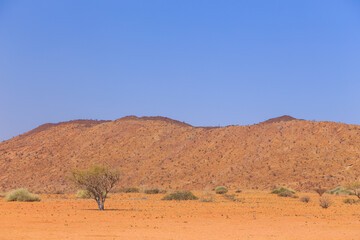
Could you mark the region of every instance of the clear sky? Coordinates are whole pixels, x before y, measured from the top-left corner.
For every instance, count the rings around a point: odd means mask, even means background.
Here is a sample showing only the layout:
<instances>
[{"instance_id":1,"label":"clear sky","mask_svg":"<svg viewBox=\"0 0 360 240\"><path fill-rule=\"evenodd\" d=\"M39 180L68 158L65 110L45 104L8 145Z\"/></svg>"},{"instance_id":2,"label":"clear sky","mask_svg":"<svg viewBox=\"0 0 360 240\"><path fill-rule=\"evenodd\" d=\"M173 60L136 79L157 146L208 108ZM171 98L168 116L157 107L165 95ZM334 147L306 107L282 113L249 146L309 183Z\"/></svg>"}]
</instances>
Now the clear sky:
<instances>
[{"instance_id":1,"label":"clear sky","mask_svg":"<svg viewBox=\"0 0 360 240\"><path fill-rule=\"evenodd\" d=\"M113 120L127 115L148 116L166 116L198 126L241 124L251 124L285 114L309 120L324 120L360 124L360 1L356 0L240 1L152 0L124 0L114 1L68 0L54 1L0 0L0 140L4 140L32 129L43 123L64 121L76 119L102 119Z\"/></svg>"}]
</instances>

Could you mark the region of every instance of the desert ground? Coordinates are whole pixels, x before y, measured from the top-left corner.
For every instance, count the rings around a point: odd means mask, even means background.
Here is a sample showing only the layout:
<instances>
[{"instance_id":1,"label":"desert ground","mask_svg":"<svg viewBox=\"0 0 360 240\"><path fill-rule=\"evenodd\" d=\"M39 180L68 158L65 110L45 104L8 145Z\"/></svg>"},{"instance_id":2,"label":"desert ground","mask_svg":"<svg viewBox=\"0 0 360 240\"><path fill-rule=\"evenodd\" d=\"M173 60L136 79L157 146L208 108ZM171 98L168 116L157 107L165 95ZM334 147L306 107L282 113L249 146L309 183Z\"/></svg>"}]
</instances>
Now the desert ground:
<instances>
[{"instance_id":1,"label":"desert ground","mask_svg":"<svg viewBox=\"0 0 360 240\"><path fill-rule=\"evenodd\" d=\"M333 200L333 205L326 209L321 208L318 202L319 196L315 193L298 193L299 197L307 195L311 197L310 203L301 202L298 198L287 198L259 191L244 191L235 195L238 201L233 201L226 199L221 195L217 195L214 202L184 201L162 201L163 194L149 195L141 193L124 193L112 194L105 204L106 211L98 211L96 201L89 199L76 199L74 194L41 194L42 202L7 202L1 197L0 202L0 239L4 240L23 239L151 239L169 240L192 239L284 239L288 240L295 239L359 239L360 229L360 204L346 204L342 201L347 197L329 195ZM199 196L201 192L193 192Z\"/></svg>"}]
</instances>

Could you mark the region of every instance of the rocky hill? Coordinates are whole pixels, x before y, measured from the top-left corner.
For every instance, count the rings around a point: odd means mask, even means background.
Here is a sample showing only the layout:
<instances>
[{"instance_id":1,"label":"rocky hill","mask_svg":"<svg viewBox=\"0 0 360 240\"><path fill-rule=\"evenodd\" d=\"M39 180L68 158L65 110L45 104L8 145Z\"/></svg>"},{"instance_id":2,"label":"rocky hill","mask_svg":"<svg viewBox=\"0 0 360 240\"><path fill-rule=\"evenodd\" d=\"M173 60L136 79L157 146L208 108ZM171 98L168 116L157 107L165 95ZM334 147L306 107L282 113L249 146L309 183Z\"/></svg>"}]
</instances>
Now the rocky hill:
<instances>
[{"instance_id":1,"label":"rocky hill","mask_svg":"<svg viewBox=\"0 0 360 240\"><path fill-rule=\"evenodd\" d=\"M106 163L121 169L122 175L119 186L143 186L167 189L199 189L221 185L226 185L235 189L270 189L276 186L283 185L299 190L310 190L316 186L331 187L353 181L359 177L360 169L360 126L329 122L319 122L299 120L286 116L250 126L206 127L194 127L185 123L162 117L142 117L131 116L112 121L78 120L55 124L46 124L29 132L0 143L0 191L6 191L18 187L26 187L32 190L44 192L73 191L73 186L67 180L68 171L73 168L85 168L94 163Z\"/></svg>"}]
</instances>

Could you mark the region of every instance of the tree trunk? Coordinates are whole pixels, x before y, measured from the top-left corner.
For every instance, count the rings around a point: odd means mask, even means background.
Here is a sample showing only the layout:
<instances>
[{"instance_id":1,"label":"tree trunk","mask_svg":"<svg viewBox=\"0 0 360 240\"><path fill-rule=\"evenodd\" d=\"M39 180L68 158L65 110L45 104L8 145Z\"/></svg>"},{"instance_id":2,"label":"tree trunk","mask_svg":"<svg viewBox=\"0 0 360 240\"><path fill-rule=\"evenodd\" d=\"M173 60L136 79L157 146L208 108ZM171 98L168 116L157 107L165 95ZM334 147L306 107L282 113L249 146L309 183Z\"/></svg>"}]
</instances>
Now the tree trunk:
<instances>
[{"instance_id":1,"label":"tree trunk","mask_svg":"<svg viewBox=\"0 0 360 240\"><path fill-rule=\"evenodd\" d=\"M97 201L99 210L104 210L104 201L103 200L99 200Z\"/></svg>"}]
</instances>

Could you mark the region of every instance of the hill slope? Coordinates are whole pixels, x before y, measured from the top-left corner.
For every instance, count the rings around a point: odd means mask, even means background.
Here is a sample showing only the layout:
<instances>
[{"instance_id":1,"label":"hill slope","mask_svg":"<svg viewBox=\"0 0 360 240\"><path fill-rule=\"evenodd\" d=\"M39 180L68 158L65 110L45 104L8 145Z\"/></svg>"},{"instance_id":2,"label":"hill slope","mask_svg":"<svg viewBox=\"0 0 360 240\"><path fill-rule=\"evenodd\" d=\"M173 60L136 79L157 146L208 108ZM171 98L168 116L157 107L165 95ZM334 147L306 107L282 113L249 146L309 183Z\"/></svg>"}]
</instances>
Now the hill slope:
<instances>
[{"instance_id":1,"label":"hill slope","mask_svg":"<svg viewBox=\"0 0 360 240\"><path fill-rule=\"evenodd\" d=\"M309 190L316 186L332 187L357 179L360 172L360 126L329 122L315 122L285 118L292 121L274 121L248 126L233 126L214 128L193 127L185 123L162 117L139 118L132 116L113 121L102 121L80 120L41 126L37 129L0 143L0 191L4 191L17 187L27 187L32 190L49 192L74 190L71 184L65 179L70 168L86 168L91 164L104 162L120 168L123 174L119 185L126 186L146 186L173 189L201 189L207 186L225 185L235 188L243 188L270 189L277 185L284 185L300 190Z\"/></svg>"}]
</instances>

